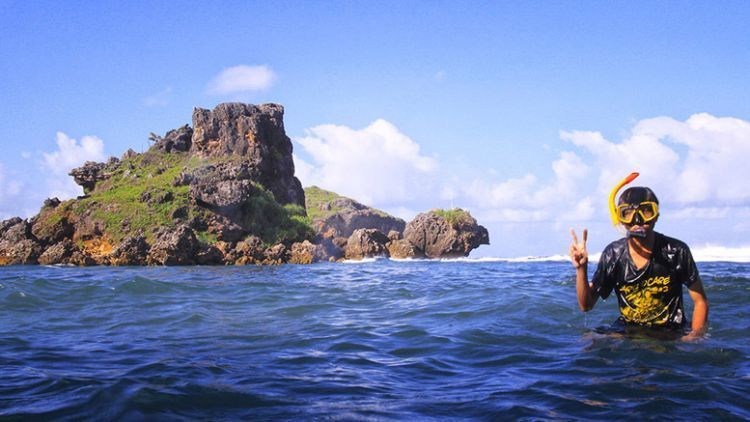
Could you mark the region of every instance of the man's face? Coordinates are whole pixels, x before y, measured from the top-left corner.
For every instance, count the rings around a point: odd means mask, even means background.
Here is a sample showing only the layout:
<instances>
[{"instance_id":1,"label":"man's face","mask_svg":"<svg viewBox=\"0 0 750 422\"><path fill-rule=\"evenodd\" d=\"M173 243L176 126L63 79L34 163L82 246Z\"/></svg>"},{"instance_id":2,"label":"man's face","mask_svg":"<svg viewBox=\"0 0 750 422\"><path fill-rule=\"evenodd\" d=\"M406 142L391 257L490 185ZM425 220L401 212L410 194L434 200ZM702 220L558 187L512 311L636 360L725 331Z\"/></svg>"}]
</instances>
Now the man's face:
<instances>
[{"instance_id":1,"label":"man's face","mask_svg":"<svg viewBox=\"0 0 750 422\"><path fill-rule=\"evenodd\" d=\"M650 189L642 187L635 187L627 189L620 198L620 203L617 208L618 218L628 232L628 237L646 238L653 230L659 215L658 205L658 201L653 193Z\"/></svg>"},{"instance_id":2,"label":"man's face","mask_svg":"<svg viewBox=\"0 0 750 422\"><path fill-rule=\"evenodd\" d=\"M642 218L638 215L636 215L631 224L624 224L624 226L629 233L633 237L647 237L649 233L653 231L656 223L658 219L658 217L648 222L644 222Z\"/></svg>"}]
</instances>

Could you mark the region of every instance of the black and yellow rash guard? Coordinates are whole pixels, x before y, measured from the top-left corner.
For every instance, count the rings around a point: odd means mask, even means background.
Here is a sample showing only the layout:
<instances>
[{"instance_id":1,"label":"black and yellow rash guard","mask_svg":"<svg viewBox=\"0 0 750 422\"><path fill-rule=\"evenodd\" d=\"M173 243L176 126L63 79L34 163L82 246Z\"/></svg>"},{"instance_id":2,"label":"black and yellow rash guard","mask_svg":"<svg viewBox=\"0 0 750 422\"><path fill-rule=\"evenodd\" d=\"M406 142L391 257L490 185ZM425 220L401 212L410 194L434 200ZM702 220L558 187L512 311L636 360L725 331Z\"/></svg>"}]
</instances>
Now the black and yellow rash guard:
<instances>
[{"instance_id":1,"label":"black and yellow rash guard","mask_svg":"<svg viewBox=\"0 0 750 422\"><path fill-rule=\"evenodd\" d=\"M651 257L643 268L637 269L630 256L626 237L611 243L603 251L592 281L595 291L601 298L606 299L614 288L616 293L622 320L627 323L653 327L663 327L676 328L683 327L686 322L683 305L682 285L689 286L699 279L698 271L688 246L679 240L655 233L655 243Z\"/></svg>"}]
</instances>

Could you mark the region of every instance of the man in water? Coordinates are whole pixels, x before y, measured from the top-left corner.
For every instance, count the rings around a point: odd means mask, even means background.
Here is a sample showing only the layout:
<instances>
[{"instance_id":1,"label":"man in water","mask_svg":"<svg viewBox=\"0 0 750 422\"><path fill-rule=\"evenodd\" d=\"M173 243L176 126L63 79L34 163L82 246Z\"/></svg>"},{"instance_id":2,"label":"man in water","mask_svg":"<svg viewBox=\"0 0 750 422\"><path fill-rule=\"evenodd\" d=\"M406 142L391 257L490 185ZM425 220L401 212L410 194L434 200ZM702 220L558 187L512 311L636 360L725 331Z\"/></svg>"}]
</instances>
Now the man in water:
<instances>
[{"instance_id":1,"label":"man in water","mask_svg":"<svg viewBox=\"0 0 750 422\"><path fill-rule=\"evenodd\" d=\"M593 278L589 284L587 273L588 254L586 248L587 232L584 228L581 244L572 228L573 243L570 248L570 255L576 271L576 286L578 302L582 311L587 312L593 308L599 297L606 299L614 289L616 293L621 315L616 324L622 326L626 332L646 327L646 331L654 333L683 333L688 324L683 308L682 285L686 286L694 305L690 333L681 338L688 341L702 337L707 327L708 303L698 271L688 246L682 242L653 231L658 218L658 199L648 187L633 187L622 192L615 210L617 222L623 225L627 231L625 237L609 244L603 251ZM611 196L612 204L618 188L633 179L632 174L630 179L619 185Z\"/></svg>"}]
</instances>

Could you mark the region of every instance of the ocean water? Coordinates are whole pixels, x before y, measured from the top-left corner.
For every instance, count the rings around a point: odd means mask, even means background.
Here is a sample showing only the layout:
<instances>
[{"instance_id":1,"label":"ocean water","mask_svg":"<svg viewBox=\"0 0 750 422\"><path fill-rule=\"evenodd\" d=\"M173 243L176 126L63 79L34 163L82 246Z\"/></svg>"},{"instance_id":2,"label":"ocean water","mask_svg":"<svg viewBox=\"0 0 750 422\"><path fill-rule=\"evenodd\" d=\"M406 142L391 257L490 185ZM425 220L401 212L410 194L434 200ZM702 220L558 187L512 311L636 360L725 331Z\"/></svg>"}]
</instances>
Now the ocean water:
<instances>
[{"instance_id":1,"label":"ocean water","mask_svg":"<svg viewBox=\"0 0 750 422\"><path fill-rule=\"evenodd\" d=\"M697 344L600 333L596 328L613 322L618 314L614 297L584 315L576 306L573 270L568 262L512 262L493 260L437 262L380 260L372 262L304 266L127 268L0 267L0 419L112 419L311 420L600 419L623 418L714 420L750 420L750 263L699 263L711 305L709 337ZM691 301L685 297L689 316Z\"/></svg>"}]
</instances>

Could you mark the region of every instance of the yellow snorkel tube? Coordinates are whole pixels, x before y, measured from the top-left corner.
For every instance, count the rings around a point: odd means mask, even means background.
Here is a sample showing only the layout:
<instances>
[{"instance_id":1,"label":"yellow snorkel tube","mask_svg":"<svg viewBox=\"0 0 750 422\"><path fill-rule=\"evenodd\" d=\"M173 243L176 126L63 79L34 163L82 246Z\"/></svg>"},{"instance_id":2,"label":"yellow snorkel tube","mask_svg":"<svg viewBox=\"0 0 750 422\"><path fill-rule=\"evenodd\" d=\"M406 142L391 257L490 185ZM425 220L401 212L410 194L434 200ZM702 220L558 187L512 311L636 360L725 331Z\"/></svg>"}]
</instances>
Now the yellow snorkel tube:
<instances>
[{"instance_id":1,"label":"yellow snorkel tube","mask_svg":"<svg viewBox=\"0 0 750 422\"><path fill-rule=\"evenodd\" d=\"M623 179L611 190L609 198L609 208L612 224L617 227L620 223L617 213L617 209L616 198L617 194L622 187L628 184L640 175L638 172L633 172Z\"/></svg>"}]
</instances>

